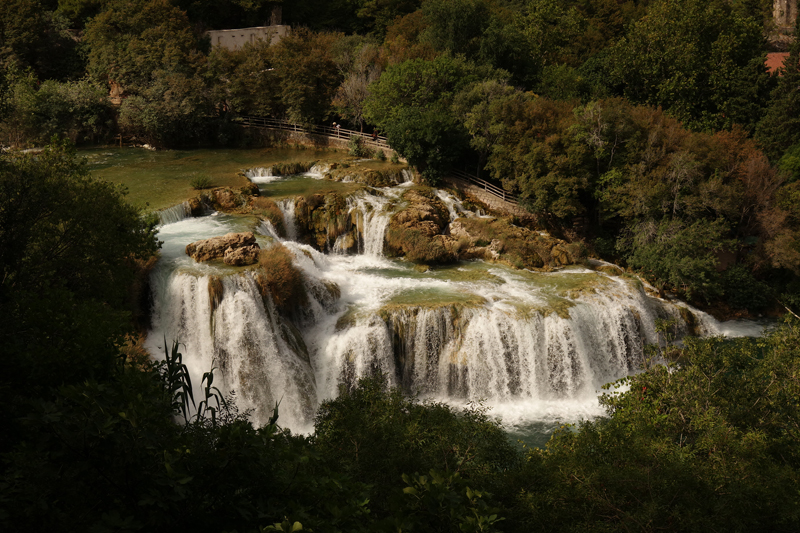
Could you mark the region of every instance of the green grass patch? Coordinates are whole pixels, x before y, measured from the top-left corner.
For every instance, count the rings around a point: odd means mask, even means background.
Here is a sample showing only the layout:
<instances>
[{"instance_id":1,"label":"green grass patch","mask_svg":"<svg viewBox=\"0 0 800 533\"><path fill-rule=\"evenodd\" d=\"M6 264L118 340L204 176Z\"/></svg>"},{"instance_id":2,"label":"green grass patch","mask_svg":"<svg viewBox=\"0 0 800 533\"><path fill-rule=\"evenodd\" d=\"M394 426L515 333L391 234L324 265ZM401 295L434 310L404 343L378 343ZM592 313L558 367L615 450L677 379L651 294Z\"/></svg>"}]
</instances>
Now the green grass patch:
<instances>
[{"instance_id":1,"label":"green grass patch","mask_svg":"<svg viewBox=\"0 0 800 533\"><path fill-rule=\"evenodd\" d=\"M486 304L486 300L482 297L478 295L465 292L440 289L417 289L407 290L392 297L382 308L382 310L392 310L393 308L408 307L438 308L447 306L478 307L482 306Z\"/></svg>"},{"instance_id":2,"label":"green grass patch","mask_svg":"<svg viewBox=\"0 0 800 533\"><path fill-rule=\"evenodd\" d=\"M270 167L277 164L287 164L320 160L333 161L340 160L345 155L334 152L322 152L310 150L276 149L250 149L246 150L226 149L180 150L152 151L141 148L102 148L79 151L79 154L87 158L89 171L96 177L125 186L128 190L127 200L134 206L147 210L158 210L178 204L197 194L190 184L192 177L199 175L209 175L215 187L227 187L238 188L247 184L248 180L238 173L244 170L256 167Z\"/></svg>"},{"instance_id":3,"label":"green grass patch","mask_svg":"<svg viewBox=\"0 0 800 533\"><path fill-rule=\"evenodd\" d=\"M275 181L261 186L261 195L274 200L278 200L286 198L291 198L299 196L309 196L315 194L327 194L336 193L346 196L364 188L364 185L356 183L346 183L327 180L323 180L299 176L294 176Z\"/></svg>"}]
</instances>

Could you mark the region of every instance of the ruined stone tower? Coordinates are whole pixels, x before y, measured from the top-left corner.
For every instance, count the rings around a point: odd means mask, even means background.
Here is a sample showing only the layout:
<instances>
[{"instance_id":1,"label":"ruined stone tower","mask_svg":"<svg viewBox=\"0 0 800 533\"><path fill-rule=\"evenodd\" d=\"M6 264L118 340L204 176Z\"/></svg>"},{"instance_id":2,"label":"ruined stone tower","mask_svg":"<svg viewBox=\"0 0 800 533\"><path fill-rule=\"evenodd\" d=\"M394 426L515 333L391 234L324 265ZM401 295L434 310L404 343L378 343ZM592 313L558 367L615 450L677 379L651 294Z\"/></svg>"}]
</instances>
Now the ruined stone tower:
<instances>
[{"instance_id":1,"label":"ruined stone tower","mask_svg":"<svg viewBox=\"0 0 800 533\"><path fill-rule=\"evenodd\" d=\"M773 0L773 19L778 29L790 29L794 28L798 12L797 9L797 0Z\"/></svg>"}]
</instances>

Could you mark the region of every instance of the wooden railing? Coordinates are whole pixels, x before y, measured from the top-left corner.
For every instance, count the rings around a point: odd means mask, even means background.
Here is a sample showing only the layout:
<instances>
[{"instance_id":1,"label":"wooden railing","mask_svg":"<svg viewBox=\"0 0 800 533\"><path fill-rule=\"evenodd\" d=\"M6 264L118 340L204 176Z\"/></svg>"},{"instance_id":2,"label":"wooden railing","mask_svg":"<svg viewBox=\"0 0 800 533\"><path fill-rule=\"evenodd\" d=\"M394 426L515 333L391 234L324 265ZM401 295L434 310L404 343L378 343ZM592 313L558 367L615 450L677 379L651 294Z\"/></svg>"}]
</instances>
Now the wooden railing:
<instances>
[{"instance_id":1,"label":"wooden railing","mask_svg":"<svg viewBox=\"0 0 800 533\"><path fill-rule=\"evenodd\" d=\"M506 202L516 205L519 203L517 196L514 194L504 190L496 185L471 175L465 172L453 169L447 172L447 175L467 182L472 185L479 187L486 192L499 198Z\"/></svg>"},{"instance_id":2,"label":"wooden railing","mask_svg":"<svg viewBox=\"0 0 800 533\"><path fill-rule=\"evenodd\" d=\"M285 120L263 117L243 115L239 115L235 120L243 125L288 131L292 131L325 136L334 139L340 139L346 141L353 137L360 137L370 145L389 148L386 137L380 135L374 138L371 134L343 128L337 128L332 126L314 125L310 127L305 127Z\"/></svg>"},{"instance_id":3,"label":"wooden railing","mask_svg":"<svg viewBox=\"0 0 800 533\"><path fill-rule=\"evenodd\" d=\"M310 127L306 127L284 120L258 116L240 115L235 120L244 125L263 128L306 133L325 136L334 139L348 140L354 136L363 138L365 142L371 145L390 149L386 136L379 136L375 138L370 134L342 128L336 128L332 126L315 125ZM517 196L491 183L459 170L449 170L447 175L466 182L471 185L476 186L506 202L516 205L519 203Z\"/></svg>"}]
</instances>

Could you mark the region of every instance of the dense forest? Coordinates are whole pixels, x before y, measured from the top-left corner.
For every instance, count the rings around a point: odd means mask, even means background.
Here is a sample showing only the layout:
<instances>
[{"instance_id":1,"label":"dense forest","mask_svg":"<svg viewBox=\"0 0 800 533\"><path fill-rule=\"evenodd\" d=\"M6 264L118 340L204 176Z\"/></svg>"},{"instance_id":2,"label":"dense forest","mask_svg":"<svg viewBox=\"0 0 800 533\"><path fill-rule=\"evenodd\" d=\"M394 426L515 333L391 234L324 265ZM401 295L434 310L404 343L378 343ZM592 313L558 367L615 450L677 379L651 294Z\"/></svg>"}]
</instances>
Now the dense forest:
<instances>
[{"instance_id":1,"label":"dense forest","mask_svg":"<svg viewBox=\"0 0 800 533\"><path fill-rule=\"evenodd\" d=\"M204 398L191 398L179 345L165 346L165 361L153 364L129 336L144 320L139 288L158 251L155 223L126 204L123 192L90 176L73 145L109 143L115 136L160 147L243 146L250 141L234 121L236 114L272 116L304 124L342 122L355 129L376 130L432 184L451 167L466 169L515 193L545 227L585 243L590 252L636 271L661 290L722 312L764 313L800 309L800 43L792 44L780 77L763 66L773 28L770 0L726 0L6 0L0 8L0 144L15 148L47 146L36 155L10 150L0 154L0 336L5 366L0 385L5 402L0 437L0 527L8 531L583 531L800 531L800 367L800 325L791 316L762 340L688 340L681 346L652 347L652 356L673 359L613 385L602 399L607 417L557 431L546 449L519 449L480 405L465 411L401 396L379 376L342 389L316 416L314 436L298 436L280 428L280 405L271 424L258 428L206 379ZM272 47L260 41L234 51L212 47L205 31L264 24L278 5L293 32Z\"/></svg>"}]
</instances>

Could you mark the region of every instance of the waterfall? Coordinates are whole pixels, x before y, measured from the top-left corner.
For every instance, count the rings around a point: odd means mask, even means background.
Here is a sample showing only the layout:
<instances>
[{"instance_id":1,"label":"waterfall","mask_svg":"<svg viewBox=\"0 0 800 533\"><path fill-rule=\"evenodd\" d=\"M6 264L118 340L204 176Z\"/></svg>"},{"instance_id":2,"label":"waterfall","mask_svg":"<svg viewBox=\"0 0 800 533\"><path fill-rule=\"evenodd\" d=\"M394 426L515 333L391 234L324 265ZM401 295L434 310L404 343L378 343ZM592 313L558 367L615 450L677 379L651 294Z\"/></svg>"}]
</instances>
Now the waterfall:
<instances>
[{"instance_id":1,"label":"waterfall","mask_svg":"<svg viewBox=\"0 0 800 533\"><path fill-rule=\"evenodd\" d=\"M419 273L410 264L383 257L384 233L405 188L398 186L358 192L347 197L347 213L357 232L359 254L326 254L297 241L294 199L280 200L288 237L280 240L271 222L240 216L219 214L166 224L159 235L164 241L161 258L151 276L154 299L148 349L155 355L163 354L163 338L180 340L198 400L203 373L215 367L216 382L224 392L236 391L239 408L251 409L254 423L266 423L276 402L281 401L279 424L295 431L310 431L316 406L338 393L338 387L378 371L405 391L454 403L485 400L501 415L511 414L526 423L546 411L549 420L599 415L597 392L603 384L638 371L645 356L645 345L657 342L656 319L675 319L678 339L692 330L707 334L725 333L729 328L679 302L673 303L648 296L639 280L613 276L578 267L550 273L531 272L475 260ZM269 294L262 295L254 267L227 267L214 262L196 263L184 253L188 242L233 231L254 231L263 237L281 241L293 256L293 266L301 272L306 299L278 313ZM453 218L475 215L447 192L437 193ZM344 251L344 240L337 240L332 250ZM351 253L355 231L348 229Z\"/></svg>"},{"instance_id":2,"label":"waterfall","mask_svg":"<svg viewBox=\"0 0 800 533\"><path fill-rule=\"evenodd\" d=\"M635 371L641 365L644 344L657 342L652 323L657 316L679 316L676 312L620 282L612 294L598 293L575 301L564 316L534 306L487 303L481 306L452 304L432 307L422 304L364 313L349 327L330 332L316 359L321 393L332 394L339 382L356 378L376 368L397 376L406 390L432 396L473 400L511 401L517 398L546 400L593 396L603 384Z\"/></svg>"},{"instance_id":3,"label":"waterfall","mask_svg":"<svg viewBox=\"0 0 800 533\"><path fill-rule=\"evenodd\" d=\"M303 175L305 176L317 179L322 179L325 173L329 172L331 165L327 163L316 163Z\"/></svg>"},{"instance_id":4,"label":"waterfall","mask_svg":"<svg viewBox=\"0 0 800 533\"><path fill-rule=\"evenodd\" d=\"M295 332L279 319L270 299L262 297L252 276L247 274L225 276L221 280L221 296L213 294L211 277L191 275L175 272L165 280L166 286L160 287L154 307L154 322L160 325L155 334L180 340L184 345L185 364L190 368L196 402L202 399L200 387L203 372L216 367L215 375L224 393L236 390L238 407L243 410L251 409L254 422L260 425L268 421L276 401L281 401L280 416L282 425L295 428L307 428L317 404L313 372Z\"/></svg>"},{"instance_id":5,"label":"waterfall","mask_svg":"<svg viewBox=\"0 0 800 533\"><path fill-rule=\"evenodd\" d=\"M283 214L285 230L288 240L295 241L298 239L298 234L295 215L295 199L291 198L292 199L286 199L280 200L277 204Z\"/></svg>"},{"instance_id":6,"label":"waterfall","mask_svg":"<svg viewBox=\"0 0 800 533\"><path fill-rule=\"evenodd\" d=\"M262 235L270 237L279 242L281 239L278 234L272 223L268 220L261 220L256 228L256 232Z\"/></svg>"},{"instance_id":7,"label":"waterfall","mask_svg":"<svg viewBox=\"0 0 800 533\"><path fill-rule=\"evenodd\" d=\"M191 209L188 202L184 202L165 209L160 210L157 212L159 219L159 224L163 226L164 225L178 222L187 218L191 217Z\"/></svg>"},{"instance_id":8,"label":"waterfall","mask_svg":"<svg viewBox=\"0 0 800 533\"><path fill-rule=\"evenodd\" d=\"M365 193L347 197L348 212L356 214L355 221L360 237L359 252L371 256L383 256L383 250L385 233L391 218L393 202L397 195L381 196Z\"/></svg>"},{"instance_id":9,"label":"waterfall","mask_svg":"<svg viewBox=\"0 0 800 533\"><path fill-rule=\"evenodd\" d=\"M244 172L245 176L252 182L261 185L266 184L280 179L283 177L278 175L273 175L272 167L258 167L249 169Z\"/></svg>"}]
</instances>

